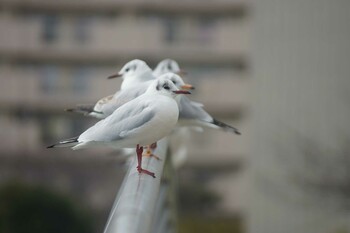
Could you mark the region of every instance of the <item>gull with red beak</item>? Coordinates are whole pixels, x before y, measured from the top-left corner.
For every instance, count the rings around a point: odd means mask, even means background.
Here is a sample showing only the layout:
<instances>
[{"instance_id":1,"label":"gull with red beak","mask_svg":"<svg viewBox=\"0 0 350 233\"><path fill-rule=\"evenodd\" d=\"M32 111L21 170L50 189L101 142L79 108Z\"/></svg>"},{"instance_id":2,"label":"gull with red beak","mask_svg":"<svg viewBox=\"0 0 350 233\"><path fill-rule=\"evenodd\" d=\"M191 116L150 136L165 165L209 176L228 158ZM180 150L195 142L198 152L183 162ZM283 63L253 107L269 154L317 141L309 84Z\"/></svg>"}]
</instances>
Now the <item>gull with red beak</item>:
<instances>
[{"instance_id":1,"label":"gull with red beak","mask_svg":"<svg viewBox=\"0 0 350 233\"><path fill-rule=\"evenodd\" d=\"M188 91L180 90L168 79L160 78L151 82L145 93L117 108L111 115L100 121L77 137L64 140L47 148L62 147L72 147L73 150L99 146L110 146L114 148L127 148L136 147L138 163L137 169L139 173L144 173L149 175L155 177L155 173L142 169L142 157L143 147L159 140L166 136L173 130L177 123L179 114L179 109L175 97L180 94L190 94Z\"/></svg>"},{"instance_id":2,"label":"gull with red beak","mask_svg":"<svg viewBox=\"0 0 350 233\"><path fill-rule=\"evenodd\" d=\"M180 112L179 119L179 124L177 124L181 126L198 127L204 127L215 128L234 133L238 135L241 134L238 129L214 118L207 112L203 108L204 105L200 103L192 101L185 96L179 96L178 99ZM169 72L177 73L179 74L184 73L180 68L179 64L175 60L171 59L165 59L160 62L154 70L153 75L157 76ZM183 85L182 88L185 89L195 89L190 85ZM174 83L176 84L176 79Z\"/></svg>"},{"instance_id":3,"label":"gull with red beak","mask_svg":"<svg viewBox=\"0 0 350 233\"><path fill-rule=\"evenodd\" d=\"M146 92L146 91L149 86L153 81L151 80L144 82L138 82L134 79L133 87L123 89L117 92L113 95L103 98L94 105L81 105L71 109L67 109L66 111L75 112L101 119L108 117L110 115L117 109L126 103L136 98ZM158 79L164 79L169 80L179 89L188 89L193 86L184 83L181 77L177 75L172 73L167 73L169 74L164 74L158 77ZM153 142L151 146L147 146L145 155L160 159L152 153L152 149L156 148L156 142ZM128 76L123 80L123 82L127 81Z\"/></svg>"}]
</instances>

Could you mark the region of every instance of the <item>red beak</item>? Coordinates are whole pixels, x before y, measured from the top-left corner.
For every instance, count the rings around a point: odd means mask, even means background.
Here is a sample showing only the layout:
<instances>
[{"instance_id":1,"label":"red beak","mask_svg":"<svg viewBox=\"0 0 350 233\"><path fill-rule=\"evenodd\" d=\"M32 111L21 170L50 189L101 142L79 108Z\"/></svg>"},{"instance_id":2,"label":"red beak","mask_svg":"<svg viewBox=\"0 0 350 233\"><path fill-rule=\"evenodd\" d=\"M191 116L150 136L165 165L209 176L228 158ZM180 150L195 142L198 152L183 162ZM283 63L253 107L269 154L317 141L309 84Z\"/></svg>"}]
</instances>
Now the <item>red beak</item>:
<instances>
[{"instance_id":1,"label":"red beak","mask_svg":"<svg viewBox=\"0 0 350 233\"><path fill-rule=\"evenodd\" d=\"M179 90L177 91L173 91L173 93L178 94L192 94L188 91L183 90Z\"/></svg>"},{"instance_id":2,"label":"red beak","mask_svg":"<svg viewBox=\"0 0 350 233\"><path fill-rule=\"evenodd\" d=\"M181 88L184 89L188 90L193 89L195 89L195 87L189 84L184 84L186 85L182 85Z\"/></svg>"}]
</instances>

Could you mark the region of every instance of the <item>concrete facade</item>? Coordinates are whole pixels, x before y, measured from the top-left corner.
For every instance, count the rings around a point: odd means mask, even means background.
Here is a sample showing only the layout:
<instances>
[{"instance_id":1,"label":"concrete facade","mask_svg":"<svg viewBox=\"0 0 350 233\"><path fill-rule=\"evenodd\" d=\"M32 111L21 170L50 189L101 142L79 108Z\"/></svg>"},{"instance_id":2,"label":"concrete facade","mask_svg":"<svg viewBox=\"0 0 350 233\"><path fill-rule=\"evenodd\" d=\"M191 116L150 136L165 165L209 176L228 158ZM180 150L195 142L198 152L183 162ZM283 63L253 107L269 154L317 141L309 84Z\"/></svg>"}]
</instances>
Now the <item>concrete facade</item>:
<instances>
[{"instance_id":1,"label":"concrete facade","mask_svg":"<svg viewBox=\"0 0 350 233\"><path fill-rule=\"evenodd\" d=\"M209 129L204 134L192 133L189 143L189 164L194 165L198 164L205 165L232 163L245 160L248 152L248 121L250 102L250 66L249 62L250 50L250 16L248 12L249 6L245 1L213 1L203 4L197 1L192 1L176 4L170 1L117 1L107 0L73 1L15 0L0 2L0 79L0 123L1 153L16 156L45 156L49 153L43 149L47 144L62 138L75 136L96 121L65 113L63 109L81 103L93 103L101 97L114 93L119 88L120 80L108 81L107 76L118 71L123 64L131 59L137 58L144 59L152 67L163 58L175 58L189 74L185 79L197 87L191 98L205 104L207 110L217 118L237 126L243 133L241 137ZM245 194L232 195L227 189L238 190L236 184L245 182L226 180L227 185L213 183L213 188L225 187L223 192L227 212L240 212ZM56 155L69 153L57 151ZM87 151L88 155L95 153Z\"/></svg>"}]
</instances>

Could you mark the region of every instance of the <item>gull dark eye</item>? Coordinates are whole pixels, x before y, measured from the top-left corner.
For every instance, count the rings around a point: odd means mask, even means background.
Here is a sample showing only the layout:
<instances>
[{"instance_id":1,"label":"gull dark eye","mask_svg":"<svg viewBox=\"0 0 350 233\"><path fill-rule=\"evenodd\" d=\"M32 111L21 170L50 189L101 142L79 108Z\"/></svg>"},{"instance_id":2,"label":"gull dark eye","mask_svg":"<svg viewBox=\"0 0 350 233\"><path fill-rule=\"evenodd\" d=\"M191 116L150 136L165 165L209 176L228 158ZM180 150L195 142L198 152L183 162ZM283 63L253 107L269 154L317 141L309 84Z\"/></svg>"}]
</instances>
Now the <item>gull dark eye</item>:
<instances>
[{"instance_id":1,"label":"gull dark eye","mask_svg":"<svg viewBox=\"0 0 350 233\"><path fill-rule=\"evenodd\" d=\"M168 70L171 70L172 69L171 64L168 64L168 68L167 66Z\"/></svg>"},{"instance_id":2,"label":"gull dark eye","mask_svg":"<svg viewBox=\"0 0 350 233\"><path fill-rule=\"evenodd\" d=\"M178 83L174 80L172 80L173 84L177 85L175 84Z\"/></svg>"},{"instance_id":3,"label":"gull dark eye","mask_svg":"<svg viewBox=\"0 0 350 233\"><path fill-rule=\"evenodd\" d=\"M127 67L125 71L127 72L131 69L128 68Z\"/></svg>"},{"instance_id":4,"label":"gull dark eye","mask_svg":"<svg viewBox=\"0 0 350 233\"><path fill-rule=\"evenodd\" d=\"M169 88L168 84L165 83L163 86L164 89L169 90L170 90L170 86Z\"/></svg>"}]
</instances>

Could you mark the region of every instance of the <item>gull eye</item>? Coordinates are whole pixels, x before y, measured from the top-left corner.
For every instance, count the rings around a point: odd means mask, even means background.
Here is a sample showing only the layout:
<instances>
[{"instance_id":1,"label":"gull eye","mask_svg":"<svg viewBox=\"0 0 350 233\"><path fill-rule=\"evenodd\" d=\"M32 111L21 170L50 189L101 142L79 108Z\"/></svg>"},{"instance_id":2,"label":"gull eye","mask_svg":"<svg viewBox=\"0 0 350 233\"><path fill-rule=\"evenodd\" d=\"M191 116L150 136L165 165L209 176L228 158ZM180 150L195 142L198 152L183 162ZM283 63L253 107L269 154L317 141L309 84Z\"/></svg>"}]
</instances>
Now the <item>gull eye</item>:
<instances>
[{"instance_id":1,"label":"gull eye","mask_svg":"<svg viewBox=\"0 0 350 233\"><path fill-rule=\"evenodd\" d=\"M174 80L172 80L173 84L177 85L175 84L178 83Z\"/></svg>"},{"instance_id":2,"label":"gull eye","mask_svg":"<svg viewBox=\"0 0 350 233\"><path fill-rule=\"evenodd\" d=\"M170 86L169 88L168 84L165 83L163 86L164 89L169 90L170 90Z\"/></svg>"},{"instance_id":3,"label":"gull eye","mask_svg":"<svg viewBox=\"0 0 350 233\"><path fill-rule=\"evenodd\" d=\"M168 64L168 68L167 66L168 70L171 70L172 69L171 64Z\"/></svg>"},{"instance_id":4,"label":"gull eye","mask_svg":"<svg viewBox=\"0 0 350 233\"><path fill-rule=\"evenodd\" d=\"M131 69L128 68L127 67L125 71L127 72Z\"/></svg>"}]
</instances>

